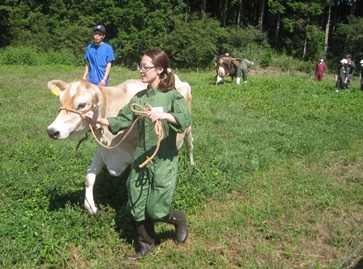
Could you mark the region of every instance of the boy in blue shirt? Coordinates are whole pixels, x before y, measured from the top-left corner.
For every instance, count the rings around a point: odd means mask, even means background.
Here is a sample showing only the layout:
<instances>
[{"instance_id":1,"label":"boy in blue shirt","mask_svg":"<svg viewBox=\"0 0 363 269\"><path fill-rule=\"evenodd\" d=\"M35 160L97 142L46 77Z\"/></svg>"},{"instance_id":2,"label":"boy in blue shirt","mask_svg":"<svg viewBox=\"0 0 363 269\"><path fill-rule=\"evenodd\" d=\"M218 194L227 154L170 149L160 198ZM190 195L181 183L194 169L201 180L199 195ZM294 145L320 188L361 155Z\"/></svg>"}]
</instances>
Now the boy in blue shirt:
<instances>
[{"instance_id":1,"label":"boy in blue shirt","mask_svg":"<svg viewBox=\"0 0 363 269\"><path fill-rule=\"evenodd\" d=\"M111 70L112 62L115 60L112 46L102 41L105 37L106 31L105 27L102 25L95 25L93 33L94 43L88 45L84 58L86 60L86 64L83 76L84 79L87 79L87 81L99 86L108 86L110 70Z\"/></svg>"}]
</instances>

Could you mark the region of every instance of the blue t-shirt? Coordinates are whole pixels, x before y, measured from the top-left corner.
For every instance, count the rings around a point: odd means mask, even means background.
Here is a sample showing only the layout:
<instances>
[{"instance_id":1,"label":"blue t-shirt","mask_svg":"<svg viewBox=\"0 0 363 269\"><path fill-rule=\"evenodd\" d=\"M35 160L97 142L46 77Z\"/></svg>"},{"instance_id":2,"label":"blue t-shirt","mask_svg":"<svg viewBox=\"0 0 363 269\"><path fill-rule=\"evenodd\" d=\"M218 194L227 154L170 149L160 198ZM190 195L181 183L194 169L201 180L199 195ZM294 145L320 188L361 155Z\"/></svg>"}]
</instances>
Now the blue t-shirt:
<instances>
[{"instance_id":1,"label":"blue t-shirt","mask_svg":"<svg viewBox=\"0 0 363 269\"><path fill-rule=\"evenodd\" d=\"M88 45L86 53L84 58L89 64L90 68L87 81L92 83L98 85L104 77L106 71L106 67L108 63L115 60L112 46L106 43L101 43L103 44L97 47L94 43ZM108 85L109 78L107 78L106 85Z\"/></svg>"}]
</instances>

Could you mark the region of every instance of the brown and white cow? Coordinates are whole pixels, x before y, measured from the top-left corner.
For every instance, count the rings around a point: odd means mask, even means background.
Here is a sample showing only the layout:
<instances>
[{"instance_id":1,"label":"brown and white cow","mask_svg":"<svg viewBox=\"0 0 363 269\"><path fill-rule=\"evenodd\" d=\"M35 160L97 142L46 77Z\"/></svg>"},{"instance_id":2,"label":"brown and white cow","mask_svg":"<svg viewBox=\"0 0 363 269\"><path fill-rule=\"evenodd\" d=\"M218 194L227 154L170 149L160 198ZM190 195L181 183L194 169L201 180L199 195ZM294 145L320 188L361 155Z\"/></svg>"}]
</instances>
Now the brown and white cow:
<instances>
[{"instance_id":1,"label":"brown and white cow","mask_svg":"<svg viewBox=\"0 0 363 269\"><path fill-rule=\"evenodd\" d=\"M119 110L130 101L133 96L138 92L146 88L146 84L142 83L141 80L128 80L114 87L100 87L90 83L85 80L77 77L73 82L69 83L58 80L53 80L48 82L48 87L50 90L59 89L61 106L58 115L51 125L48 126L47 131L50 137L57 140L65 139L71 136L76 136L84 134L90 130L89 122L81 116L90 109L98 109L99 115L104 118L116 116ZM93 194L93 188L97 175L105 165L112 176L118 176L130 165L133 160L133 155L138 143L138 132L136 124L119 146L113 149L108 149L99 145L90 167L86 174L85 183L85 196L84 205L90 214L98 214L99 210L95 204ZM127 130L120 132L116 135L112 135L108 130L107 127L103 128L97 124L91 125L96 129L95 134L100 142L105 145L111 147L117 144L126 134ZM190 125L183 134L178 134L177 141L177 145L179 149L185 141L189 158L190 164L194 166L193 151L192 134ZM176 89L186 98L190 111L192 98L190 85L175 76Z\"/></svg>"},{"instance_id":2,"label":"brown and white cow","mask_svg":"<svg viewBox=\"0 0 363 269\"><path fill-rule=\"evenodd\" d=\"M236 77L236 65L235 61L233 61L231 57L221 57L217 62L216 69L217 77L215 86L216 85L221 81L223 80L224 84L225 83L228 76L231 76L231 80L233 81L233 78Z\"/></svg>"}]
</instances>

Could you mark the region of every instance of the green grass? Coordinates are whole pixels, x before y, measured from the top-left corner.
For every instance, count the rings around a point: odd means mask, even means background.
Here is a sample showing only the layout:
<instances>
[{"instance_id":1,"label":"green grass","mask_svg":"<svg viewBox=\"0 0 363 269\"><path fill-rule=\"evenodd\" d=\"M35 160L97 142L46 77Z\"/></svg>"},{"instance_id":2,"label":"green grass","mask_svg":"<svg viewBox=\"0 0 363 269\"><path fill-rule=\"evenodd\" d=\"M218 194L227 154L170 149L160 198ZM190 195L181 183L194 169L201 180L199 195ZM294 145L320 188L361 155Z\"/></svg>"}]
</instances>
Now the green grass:
<instances>
[{"instance_id":1,"label":"green grass","mask_svg":"<svg viewBox=\"0 0 363 269\"><path fill-rule=\"evenodd\" d=\"M95 199L102 211L99 217L89 216L83 208L84 177L98 145L90 138L76 151L76 146L80 137L57 142L47 137L46 129L56 116L60 101L46 87L48 80L59 79L69 82L83 74L83 67L46 66L38 67L0 66L0 136L1 140L0 163L0 233L2 243L0 247L0 268L285 268L337 268L363 241L362 227L363 223L363 131L363 94L358 89L358 81L353 81L352 91L335 93L332 76L327 75L321 83L311 81L308 75L282 73L274 76L268 76L269 70L250 74L248 84L238 85L228 82L214 87L214 73L178 73L181 79L191 84L193 97L193 131L195 151L195 169L189 166L184 147L180 155L179 181L174 198L174 206L185 211L189 221L190 237L185 245L177 245L172 241L173 227L159 222L156 227L161 243L156 249L156 253L136 262L129 262L122 257L133 252L134 229L124 210L127 198L125 187L127 171L117 178L109 176L105 169L99 176L95 188ZM129 78L139 78L139 72L113 67L110 84L115 85ZM352 267L363 255L361 250L343 266Z\"/></svg>"}]
</instances>

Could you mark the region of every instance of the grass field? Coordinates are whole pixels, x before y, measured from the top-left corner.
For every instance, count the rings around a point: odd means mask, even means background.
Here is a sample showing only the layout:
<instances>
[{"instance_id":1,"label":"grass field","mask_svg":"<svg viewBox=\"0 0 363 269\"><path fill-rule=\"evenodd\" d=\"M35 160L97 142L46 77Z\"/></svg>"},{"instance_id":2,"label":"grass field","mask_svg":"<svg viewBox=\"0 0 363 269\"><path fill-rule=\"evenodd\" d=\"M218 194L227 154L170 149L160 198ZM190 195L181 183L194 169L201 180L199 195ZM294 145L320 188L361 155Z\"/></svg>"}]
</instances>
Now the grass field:
<instances>
[{"instance_id":1,"label":"grass field","mask_svg":"<svg viewBox=\"0 0 363 269\"><path fill-rule=\"evenodd\" d=\"M211 268L362 268L363 262L363 117L363 94L358 88L358 79L354 79L351 91L336 93L332 75L326 75L323 82L311 81L311 75L261 70L251 72L248 84L238 85L228 82L214 87L214 73L180 72L179 77L191 85L193 97L193 131L195 151L195 168L189 166L184 147L181 152L179 177L173 205L187 213L190 235L186 244L178 245L172 240L173 227L163 223L156 224L157 235L161 242L154 253L135 263L125 260L124 255L134 252L134 228L125 215L127 171L117 178L111 177L105 169L99 176L95 188L95 199L102 212L99 217L90 216L83 208L85 174L96 151L97 143L90 138L76 151L76 146L81 136L62 141L54 141L48 137L46 129L56 116L60 100L46 88L48 80L59 79L70 82L83 74L83 68L59 66L29 67L23 66L0 66L0 136L1 140L0 163L0 236L0 268ZM111 84L116 85L129 78L139 78L138 72L114 67L112 71Z\"/></svg>"}]
</instances>

